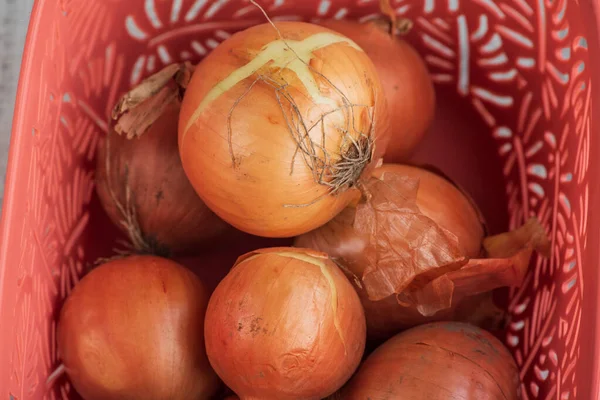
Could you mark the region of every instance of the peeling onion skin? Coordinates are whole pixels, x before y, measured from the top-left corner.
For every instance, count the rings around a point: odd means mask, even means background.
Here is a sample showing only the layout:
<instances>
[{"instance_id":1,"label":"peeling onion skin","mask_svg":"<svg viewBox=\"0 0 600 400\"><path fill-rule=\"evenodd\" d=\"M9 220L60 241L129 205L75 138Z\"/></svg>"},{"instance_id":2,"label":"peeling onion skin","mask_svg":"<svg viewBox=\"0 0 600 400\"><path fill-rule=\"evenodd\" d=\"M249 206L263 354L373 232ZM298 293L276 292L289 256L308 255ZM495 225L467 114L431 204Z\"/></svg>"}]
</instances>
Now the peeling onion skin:
<instances>
[{"instance_id":1,"label":"peeling onion skin","mask_svg":"<svg viewBox=\"0 0 600 400\"><path fill-rule=\"evenodd\" d=\"M407 400L440 399L515 400L520 398L518 369L511 355L503 344L488 332L470 325L456 322L440 322L417 327L395 336L375 350L365 361L354 376L342 390L340 398L346 400L376 400L399 399Z\"/></svg>"},{"instance_id":2,"label":"peeling onion skin","mask_svg":"<svg viewBox=\"0 0 600 400\"><path fill-rule=\"evenodd\" d=\"M228 275L219 285L211 297L207 311L205 330L207 353L212 366L224 382L243 400L270 400L321 399L335 392L347 381L358 366L364 351L366 330L363 310L356 292L341 270L324 254L310 250L290 248L272 248L253 252L241 257Z\"/></svg>"},{"instance_id":3,"label":"peeling onion skin","mask_svg":"<svg viewBox=\"0 0 600 400\"><path fill-rule=\"evenodd\" d=\"M70 380L77 391L86 400L138 399L143 400L194 400L211 398L221 384L209 364L204 347L203 327L208 295L201 281L191 272L173 261L153 256L132 256L106 263L93 270L77 284L62 308L57 331L58 349Z\"/></svg>"},{"instance_id":4,"label":"peeling onion skin","mask_svg":"<svg viewBox=\"0 0 600 400\"><path fill-rule=\"evenodd\" d=\"M435 93L433 84L425 62L413 46L401 38L390 34L388 24L382 24L377 20L364 23L342 20L326 20L319 24L349 37L362 47L373 62L381 80L391 116L390 126L392 130L391 139L383 159L387 162L397 162L406 161L421 141L433 120L435 112Z\"/></svg>"},{"instance_id":5,"label":"peeling onion skin","mask_svg":"<svg viewBox=\"0 0 600 400\"><path fill-rule=\"evenodd\" d=\"M400 164L384 164L375 170L373 176L379 178L384 174L388 172L419 179L419 188L417 194L417 205L423 214L435 221L438 225L456 235L458 239L458 246L465 256L472 258L479 257L482 251L482 243L485 233L483 220L477 208L465 194L451 182L439 175L419 167Z\"/></svg>"},{"instance_id":6,"label":"peeling onion skin","mask_svg":"<svg viewBox=\"0 0 600 400\"><path fill-rule=\"evenodd\" d=\"M280 39L277 32L270 24L259 25L235 34L217 47L197 66L184 96L179 124L180 154L186 173L199 195L214 212L230 224L243 231L264 237L292 237L311 230L327 222L361 194L353 185L345 186L334 194L331 187L318 181L320 176L309 157L300 148L288 125L293 115L290 102L277 98L275 87L257 79L259 74L275 80L273 84L288 84L287 90L297 105L306 126L313 127L308 136L302 134L306 143L321 146L324 131L328 166L338 163L341 153L351 156L349 136L356 140L362 131L375 145L370 167L383 156L389 136L389 118L386 101L375 68L366 54L343 36L319 26L300 22L277 22L276 26L286 40L298 43L318 35L329 34L341 42L332 42L311 52L309 75L316 83L317 96L313 97L298 68L305 68L305 63L287 63L285 68L272 67L291 51L271 52L263 50ZM317 122L326 111L339 108L343 102L341 92L353 104L369 105L356 107L352 117L342 116L341 112L330 113L323 125ZM257 72L240 80L242 68L257 60L267 60ZM212 96L213 89L231 77L236 83L217 96ZM372 110L376 121L373 129L370 116ZM349 128L347 134L339 130L340 126ZM318 103L327 99L336 105ZM324 160L320 149L317 159ZM285 116L279 104L284 104ZM365 176L369 165L362 170Z\"/></svg>"},{"instance_id":7,"label":"peeling onion skin","mask_svg":"<svg viewBox=\"0 0 600 400\"><path fill-rule=\"evenodd\" d=\"M195 192L184 173L179 156L177 138L177 122L180 108L179 101L170 104L163 113L140 138L127 139L125 134L120 135L111 129L107 136L100 144L97 151L96 182L96 190L104 209L112 222L127 234L129 230L123 224L127 217L122 213L111 194L111 190L119 203L125 208L127 203L127 187L129 187L131 198L130 203L136 208L131 211L138 224L143 243L132 243L135 251L163 256L186 254L192 254L208 242L217 238L230 228L207 207Z\"/></svg>"},{"instance_id":8,"label":"peeling onion skin","mask_svg":"<svg viewBox=\"0 0 600 400\"><path fill-rule=\"evenodd\" d=\"M384 164L373 172L374 177L381 178L386 172L420 179L419 188L416 194L416 202L421 212L457 237L459 250L466 256L476 258L482 255L482 243L485 231L479 212L467 197L453 184L441 176L421 168L397 164ZM363 284L354 284L365 310L369 340L380 342L405 329L424 323L448 319L468 320L472 309L468 303L460 304L453 302L452 308L440 311L432 316L424 316L413 307L399 304L395 296L389 296L377 301L371 300ZM370 261L366 256L370 241L370 237L357 234L353 227L355 211L350 206L327 224L313 231L295 238L295 246L309 248L325 252L340 260L350 273L360 279ZM387 226L387 221L380 221L380 226ZM402 241L403 236L396 239Z\"/></svg>"}]
</instances>

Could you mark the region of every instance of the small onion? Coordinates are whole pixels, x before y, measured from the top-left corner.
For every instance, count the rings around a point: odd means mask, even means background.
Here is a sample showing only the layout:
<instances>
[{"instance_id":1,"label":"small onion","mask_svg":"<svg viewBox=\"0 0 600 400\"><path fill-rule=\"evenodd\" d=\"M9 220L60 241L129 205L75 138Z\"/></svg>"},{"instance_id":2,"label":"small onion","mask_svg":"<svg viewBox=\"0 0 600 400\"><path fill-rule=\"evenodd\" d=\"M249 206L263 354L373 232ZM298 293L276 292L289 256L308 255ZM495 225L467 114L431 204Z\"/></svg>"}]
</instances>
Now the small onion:
<instances>
[{"instance_id":1,"label":"small onion","mask_svg":"<svg viewBox=\"0 0 600 400\"><path fill-rule=\"evenodd\" d=\"M470 325L456 322L440 322L417 327L396 336L389 340L378 348L370 355L341 392L339 398L346 400L376 400L399 399L407 400L438 399L516 400L520 398L518 369L512 357L504 345L497 339L486 331Z\"/></svg>"},{"instance_id":2,"label":"small onion","mask_svg":"<svg viewBox=\"0 0 600 400\"><path fill-rule=\"evenodd\" d=\"M207 359L204 345L203 328L208 296L200 280L191 272L173 261L153 256L132 256L106 263L93 270L77 284L62 308L58 328L58 348L67 374L76 390L87 400L136 399L145 400L206 399L218 390L219 382Z\"/></svg>"},{"instance_id":3,"label":"small onion","mask_svg":"<svg viewBox=\"0 0 600 400\"><path fill-rule=\"evenodd\" d=\"M336 391L347 381L358 366L364 351L366 331L364 315L359 299L351 284L335 264L324 254L310 250L290 248L271 248L250 253L242 257L212 294L207 311L205 325L206 347L210 363L221 378L242 400L258 399L263 400L321 399Z\"/></svg>"},{"instance_id":4,"label":"small onion","mask_svg":"<svg viewBox=\"0 0 600 400\"><path fill-rule=\"evenodd\" d=\"M374 171L372 180L365 183L366 200L346 209L326 225L296 239L294 245L323 251L335 258L353 280L365 309L369 337L376 340L388 338L403 329L423 323L442 319L485 320L471 305L473 297L502 286L519 286L524 277L533 249L547 252L548 242L545 232L537 220L532 219L521 228L510 233L484 238L484 230L479 213L468 197L450 182L431 172L413 167L389 164ZM490 308L494 314L498 309Z\"/></svg>"},{"instance_id":5,"label":"small onion","mask_svg":"<svg viewBox=\"0 0 600 400\"><path fill-rule=\"evenodd\" d=\"M177 137L177 123L179 116L181 87L173 80L186 70L186 66L172 65L161 71L124 96L115 109L115 117L120 119L98 148L96 178L98 196L111 221L128 234L131 246L135 252L167 256L195 251L208 241L217 237L227 229L227 225L214 214L200 199L186 177L179 156Z\"/></svg>"},{"instance_id":6,"label":"small onion","mask_svg":"<svg viewBox=\"0 0 600 400\"><path fill-rule=\"evenodd\" d=\"M375 19L364 23L342 20L331 20L320 22L321 25L347 36L363 48L373 62L381 80L385 97L390 111L390 125L392 129L392 137L385 153L385 160L393 162L404 161L411 155L423 137L433 120L435 108L435 92L428 70L424 61L415 49L409 43L390 31L390 22L384 19Z\"/></svg>"},{"instance_id":7,"label":"small onion","mask_svg":"<svg viewBox=\"0 0 600 400\"><path fill-rule=\"evenodd\" d=\"M197 67L184 97L179 124L179 143L181 158L187 175L199 195L215 213L237 228L256 235L271 237L291 237L311 230L327 222L360 194L355 187L366 169L380 159L387 145L388 119L386 101L374 66L364 51L348 38L320 26L298 22L279 22L256 26L235 34L211 52Z\"/></svg>"}]
</instances>

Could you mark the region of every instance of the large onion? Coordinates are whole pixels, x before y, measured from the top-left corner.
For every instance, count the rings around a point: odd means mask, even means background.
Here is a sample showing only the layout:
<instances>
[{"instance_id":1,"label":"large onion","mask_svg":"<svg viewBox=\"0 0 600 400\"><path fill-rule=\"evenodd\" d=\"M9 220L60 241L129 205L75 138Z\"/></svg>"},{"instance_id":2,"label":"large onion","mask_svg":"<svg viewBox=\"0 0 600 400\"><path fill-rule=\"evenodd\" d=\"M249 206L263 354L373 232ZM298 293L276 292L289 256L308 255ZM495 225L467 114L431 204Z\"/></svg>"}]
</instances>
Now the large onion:
<instances>
[{"instance_id":1,"label":"large onion","mask_svg":"<svg viewBox=\"0 0 600 400\"><path fill-rule=\"evenodd\" d=\"M346 400L376 400L399 399L407 400L440 399L514 400L519 399L519 376L517 367L509 352L498 339L485 331L467 324L452 322L443 322L419 326L394 337L381 346L370 355L355 375L341 392L339 398Z\"/></svg>"},{"instance_id":2,"label":"large onion","mask_svg":"<svg viewBox=\"0 0 600 400\"><path fill-rule=\"evenodd\" d=\"M207 309L205 331L207 352L211 365L227 385L243 400L321 399L334 392L348 380L360 362L365 346L365 324L363 311L358 296L345 276L326 255L309 250L289 248L273 248L253 252L242 257L213 293Z\"/></svg>"},{"instance_id":3,"label":"large onion","mask_svg":"<svg viewBox=\"0 0 600 400\"><path fill-rule=\"evenodd\" d=\"M208 241L220 235L227 227L200 199L186 177L179 156L177 137L177 122L179 117L181 85L185 85L191 72L188 65L172 65L159 72L125 95L115 108L115 116L118 120L114 130L110 130L105 140L98 148L96 176L97 190L100 200L110 219L128 234L131 246L135 252L155 254L167 256L196 250Z\"/></svg>"},{"instance_id":4,"label":"large onion","mask_svg":"<svg viewBox=\"0 0 600 400\"><path fill-rule=\"evenodd\" d=\"M207 359L204 345L203 328L208 296L201 282L187 269L171 261L153 256L132 256L103 264L91 272L78 283L62 307L58 329L58 348L68 376L76 390L87 400L135 399L144 400L196 400L209 398L218 388L219 382Z\"/></svg>"},{"instance_id":5,"label":"large onion","mask_svg":"<svg viewBox=\"0 0 600 400\"><path fill-rule=\"evenodd\" d=\"M534 218L521 228L513 232L484 239L484 231L478 211L466 196L450 182L428 171L414 167L388 164L375 171L373 179L365 184L367 199L345 210L325 226L297 238L295 245L320 250L337 259L354 282L365 309L369 337L373 339L387 338L405 328L429 321L451 318L469 320L475 311L470 302L477 300L471 297L502 286L519 286L524 277L533 249L547 250L548 240L542 227Z\"/></svg>"},{"instance_id":6,"label":"large onion","mask_svg":"<svg viewBox=\"0 0 600 400\"><path fill-rule=\"evenodd\" d=\"M380 158L387 144L387 137L379 135L389 132L385 98L374 66L362 49L346 37L319 26L300 22L280 22L256 26L234 35L219 46L198 65L184 97L179 124L179 146L184 169L199 195L213 211L235 227L250 233L271 237L291 237L318 227L328 221L359 195L355 187L367 167Z\"/></svg>"},{"instance_id":7,"label":"large onion","mask_svg":"<svg viewBox=\"0 0 600 400\"><path fill-rule=\"evenodd\" d=\"M435 108L435 94L433 84L424 61L414 48L397 34L395 27L389 25L395 22L382 18L363 23L343 20L329 20L321 22L321 25L345 35L362 47L373 62L380 77L390 112L390 124L392 131L392 137L386 151L385 160L394 162L406 160L420 142L433 120Z\"/></svg>"}]
</instances>

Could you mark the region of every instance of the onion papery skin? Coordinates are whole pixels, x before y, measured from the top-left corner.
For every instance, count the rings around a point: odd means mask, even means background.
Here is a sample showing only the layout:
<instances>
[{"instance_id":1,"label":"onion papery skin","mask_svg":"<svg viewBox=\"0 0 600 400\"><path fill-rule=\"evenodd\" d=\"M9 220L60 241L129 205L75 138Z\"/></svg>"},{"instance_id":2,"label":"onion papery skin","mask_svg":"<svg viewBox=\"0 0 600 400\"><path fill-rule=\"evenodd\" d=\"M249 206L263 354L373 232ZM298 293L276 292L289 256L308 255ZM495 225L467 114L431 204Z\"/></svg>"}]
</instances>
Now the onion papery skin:
<instances>
[{"instance_id":1,"label":"onion papery skin","mask_svg":"<svg viewBox=\"0 0 600 400\"><path fill-rule=\"evenodd\" d=\"M111 129L106 137L100 144L97 151L96 190L103 207L112 222L128 235L134 251L164 256L193 254L218 238L231 228L208 208L196 193L185 175L179 156L177 137L177 123L179 115L180 105L178 100L172 102L141 137L128 139L124 134L120 135Z\"/></svg>"},{"instance_id":2,"label":"onion papery skin","mask_svg":"<svg viewBox=\"0 0 600 400\"><path fill-rule=\"evenodd\" d=\"M212 366L221 378L242 400L257 399L266 400L321 399L333 393L348 380L359 364L364 351L366 330L363 311L356 293L345 276L325 254L310 250L289 248L272 248L253 252L241 257L228 275L218 286L211 297L207 311L205 330L207 353Z\"/></svg>"},{"instance_id":3,"label":"onion papery skin","mask_svg":"<svg viewBox=\"0 0 600 400\"><path fill-rule=\"evenodd\" d=\"M427 170L406 166L385 164L374 172L374 179L365 184L367 199L347 208L325 226L296 238L294 245L326 252L340 265L353 282L365 310L369 339L375 342L384 340L405 329L424 323L443 320L455 320L469 322L495 331L505 323L505 313L494 304L491 291L503 287L521 287L535 252L548 258L551 246L546 230L534 216L521 226L508 232L485 237L484 225L477 208L469 197L447 180Z\"/></svg>"},{"instance_id":4,"label":"onion papery skin","mask_svg":"<svg viewBox=\"0 0 600 400\"><path fill-rule=\"evenodd\" d=\"M485 234L484 222L478 209L469 197L453 183L436 173L420 167L402 164L385 164L373 171L373 176L381 179L387 172L412 178L419 179L419 187L417 193L416 203L422 213L433 220L440 226L457 237L459 250L466 256L472 258L482 256L482 244Z\"/></svg>"},{"instance_id":5,"label":"onion papery skin","mask_svg":"<svg viewBox=\"0 0 600 400\"><path fill-rule=\"evenodd\" d=\"M433 315L425 315L413 305L402 304L393 293L374 300L367 291L368 282L362 281L366 268L385 256L382 249L372 245L374 238L365 232L358 232L354 227L356 211L351 205L327 224L313 231L298 237L295 241L295 246L322 251L337 259L353 282L365 310L369 340L380 342L405 329L424 323L455 318L468 319L472 308L469 304L449 303L446 309L439 311ZM456 254L463 259L462 264L466 264L468 258L482 256L482 243L485 232L483 222L477 209L468 197L456 186L444 178L430 171L412 166L396 164L385 164L373 171L373 178L382 179L387 173L419 180L416 195L416 204L421 213L432 220L443 230L449 232L454 239ZM378 237L386 237L388 241L385 245L400 249L405 248L405 236L397 234L389 213L382 212L374 218L378 218L376 226L384 232L378 232Z\"/></svg>"},{"instance_id":6,"label":"onion papery skin","mask_svg":"<svg viewBox=\"0 0 600 400\"><path fill-rule=\"evenodd\" d=\"M452 322L440 322L419 326L393 337L374 351L366 360L341 392L340 398L347 400L378 400L397 399L410 400L458 398L462 399L493 400L501 399L508 400L519 400L519 376L517 366L505 346L497 339L486 331L467 324Z\"/></svg>"},{"instance_id":7,"label":"onion papery skin","mask_svg":"<svg viewBox=\"0 0 600 400\"><path fill-rule=\"evenodd\" d=\"M360 194L354 185L383 156L389 135L387 106L375 68L366 54L346 37L316 25L297 22L276 22L277 31L271 24L259 25L233 35L210 53L196 68L184 97L179 123L179 143L181 158L187 175L199 195L214 212L236 228L252 234L269 237L292 237L315 228L327 222ZM357 159L362 162L341 163L342 157ZM306 63L293 59L294 52L306 58ZM316 43L312 51L301 49L308 43ZM295 49L290 52L286 45L293 45ZM287 44L282 44L279 32Z\"/></svg>"},{"instance_id":8,"label":"onion papery skin","mask_svg":"<svg viewBox=\"0 0 600 400\"><path fill-rule=\"evenodd\" d=\"M58 350L70 381L85 400L137 399L142 400L194 400L210 398L219 387L219 380L209 364L204 347L203 328L208 296L202 283L192 272L172 261L154 256L131 256L109 262L94 269L79 282L66 300L61 312L57 332Z\"/></svg>"},{"instance_id":9,"label":"onion papery skin","mask_svg":"<svg viewBox=\"0 0 600 400\"><path fill-rule=\"evenodd\" d=\"M427 67L421 56L409 42L396 35L390 33L389 24L379 20L369 21L365 23L343 20L328 20L320 22L321 25L347 36L363 48L374 64L381 80L390 112L391 139L384 158L385 162L397 162L406 161L414 151L425 135L433 120L435 112L435 90Z\"/></svg>"}]
</instances>

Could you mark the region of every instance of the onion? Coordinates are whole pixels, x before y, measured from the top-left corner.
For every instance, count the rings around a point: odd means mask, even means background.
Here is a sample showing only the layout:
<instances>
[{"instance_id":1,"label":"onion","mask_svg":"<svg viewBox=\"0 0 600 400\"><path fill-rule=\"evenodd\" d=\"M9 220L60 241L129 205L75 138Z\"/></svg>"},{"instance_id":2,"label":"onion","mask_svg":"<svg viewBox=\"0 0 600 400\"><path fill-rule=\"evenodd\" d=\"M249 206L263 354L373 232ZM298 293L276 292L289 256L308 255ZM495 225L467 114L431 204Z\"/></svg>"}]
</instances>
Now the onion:
<instances>
[{"instance_id":1,"label":"onion","mask_svg":"<svg viewBox=\"0 0 600 400\"><path fill-rule=\"evenodd\" d=\"M372 353L342 391L340 398L347 400L373 400L396 399L414 400L427 399L463 399L494 400L498 399L511 400L519 399L519 376L517 367L509 352L500 341L486 331L467 324L452 322L441 322L417 327L395 336Z\"/></svg>"},{"instance_id":2,"label":"onion","mask_svg":"<svg viewBox=\"0 0 600 400\"><path fill-rule=\"evenodd\" d=\"M363 48L373 62L381 80L384 94L390 110L390 125L392 129L392 139L389 144L385 156L385 160L394 162L406 160L413 152L423 137L433 120L435 107L435 94L433 84L424 61L414 48L406 41L400 38L395 28L391 26L394 22L384 18L380 18L363 23L341 20L331 20L320 22L321 25L347 36Z\"/></svg>"},{"instance_id":3,"label":"onion","mask_svg":"<svg viewBox=\"0 0 600 400\"><path fill-rule=\"evenodd\" d=\"M114 129L110 130L105 140L98 148L96 180L99 198L110 219L128 234L132 251L166 256L194 251L206 242L219 236L228 227L200 199L186 177L179 156L177 138L177 124L180 107L180 92L186 72L189 80L190 65L172 65L159 72L125 95L115 108L115 117L119 119Z\"/></svg>"},{"instance_id":4,"label":"onion","mask_svg":"<svg viewBox=\"0 0 600 400\"><path fill-rule=\"evenodd\" d=\"M549 245L545 232L537 220L533 219L516 231L484 239L484 230L479 213L468 197L450 182L426 170L405 166L388 164L373 172L373 179L365 184L366 200L346 209L326 225L296 239L295 245L323 251L338 261L355 284L365 310L369 338L376 340L387 338L403 329L425 322L450 318L473 321L488 319L483 315L470 316L476 312L471 302L484 297L472 297L503 286L519 286L524 278L533 249L547 253ZM495 314L497 309L489 308Z\"/></svg>"},{"instance_id":5,"label":"onion","mask_svg":"<svg viewBox=\"0 0 600 400\"><path fill-rule=\"evenodd\" d=\"M289 248L271 248L253 252L241 257L228 275L218 286L210 299L205 322L206 347L210 363L221 378L242 400L257 399L265 400L320 399L336 391L348 380L359 364L364 350L366 331L364 315L358 296L345 276L325 254L309 250Z\"/></svg>"},{"instance_id":6,"label":"onion","mask_svg":"<svg viewBox=\"0 0 600 400\"><path fill-rule=\"evenodd\" d=\"M199 195L215 213L234 226L249 233L269 237L291 237L311 230L327 222L360 194L356 186L367 168L380 158L387 145L388 119L386 103L375 68L364 51L346 37L316 25L298 22L280 22L256 26L235 34L210 53L197 67L184 97L179 123L179 141L181 158L187 175Z\"/></svg>"},{"instance_id":7,"label":"onion","mask_svg":"<svg viewBox=\"0 0 600 400\"><path fill-rule=\"evenodd\" d=\"M79 282L67 299L61 311L58 329L58 346L67 374L76 390L87 400L136 399L145 400L206 399L216 392L219 382L206 357L203 333L204 318L208 296L200 280L191 272L174 262L154 256L132 256L109 262L93 270Z\"/></svg>"}]
</instances>

